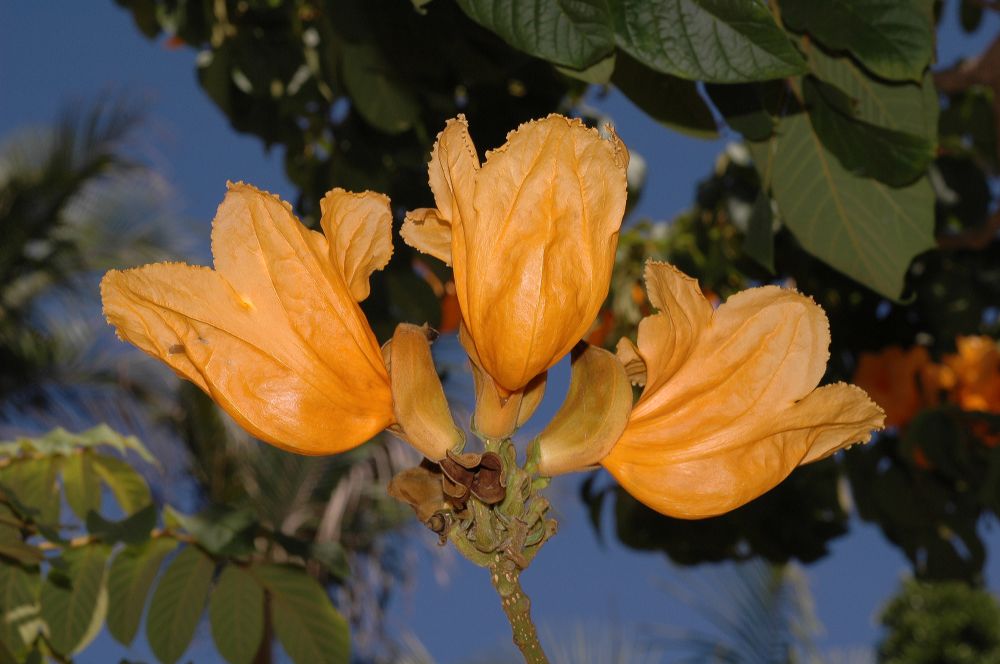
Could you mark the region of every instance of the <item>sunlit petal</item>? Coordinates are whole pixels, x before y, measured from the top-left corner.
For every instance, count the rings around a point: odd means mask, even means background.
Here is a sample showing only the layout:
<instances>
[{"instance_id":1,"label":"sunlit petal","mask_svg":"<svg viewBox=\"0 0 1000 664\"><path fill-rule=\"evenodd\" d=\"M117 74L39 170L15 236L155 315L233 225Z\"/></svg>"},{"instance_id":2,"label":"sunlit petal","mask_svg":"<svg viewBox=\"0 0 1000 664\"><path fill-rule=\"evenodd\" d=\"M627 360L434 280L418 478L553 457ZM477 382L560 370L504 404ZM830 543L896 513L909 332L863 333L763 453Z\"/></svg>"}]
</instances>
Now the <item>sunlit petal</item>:
<instances>
[{"instance_id":1,"label":"sunlit petal","mask_svg":"<svg viewBox=\"0 0 1000 664\"><path fill-rule=\"evenodd\" d=\"M121 272L108 272L101 284L105 313L121 337L162 360L210 394L216 402L253 434L280 447L307 454L328 454L360 445L393 420L387 375L377 343L338 265L330 264L328 243L322 234L307 230L294 217L289 206L275 197L243 184L232 185L215 218L212 236L216 270L177 264L158 264Z\"/></svg>"}]
</instances>

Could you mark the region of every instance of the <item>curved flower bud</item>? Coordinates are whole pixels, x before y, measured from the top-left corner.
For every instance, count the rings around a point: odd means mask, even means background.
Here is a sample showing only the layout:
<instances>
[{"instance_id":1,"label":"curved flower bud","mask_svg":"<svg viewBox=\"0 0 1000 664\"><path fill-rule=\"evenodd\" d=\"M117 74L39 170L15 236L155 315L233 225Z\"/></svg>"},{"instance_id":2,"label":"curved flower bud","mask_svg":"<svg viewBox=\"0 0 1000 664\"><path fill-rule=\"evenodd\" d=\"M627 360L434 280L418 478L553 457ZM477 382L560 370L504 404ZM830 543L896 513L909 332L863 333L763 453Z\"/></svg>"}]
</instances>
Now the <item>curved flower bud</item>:
<instances>
[{"instance_id":1,"label":"curved flower bud","mask_svg":"<svg viewBox=\"0 0 1000 664\"><path fill-rule=\"evenodd\" d=\"M633 394L625 366L611 353L601 348L580 342L572 352L570 385L565 402L550 422L536 438L539 473L548 476L588 469L597 465L613 447L627 424L632 404Z\"/></svg>"},{"instance_id":2,"label":"curved flower bud","mask_svg":"<svg viewBox=\"0 0 1000 664\"><path fill-rule=\"evenodd\" d=\"M433 362L428 335L430 328L401 323L397 327L392 339L383 349L390 375L395 417L400 429L398 434L432 461L441 461L451 450L460 450L464 445L464 434L454 423L441 382Z\"/></svg>"},{"instance_id":3,"label":"curved flower bud","mask_svg":"<svg viewBox=\"0 0 1000 664\"><path fill-rule=\"evenodd\" d=\"M429 167L429 179L437 207L409 212L402 230L404 241L453 265L461 313L483 370L493 379L502 398L521 389L565 355L588 330L606 296L626 199L627 150L613 132L607 141L579 121L552 114L543 120L526 123L508 135L505 145L489 154L481 166L463 116L448 122L436 141Z\"/></svg>"},{"instance_id":4,"label":"curved flower bud","mask_svg":"<svg viewBox=\"0 0 1000 664\"><path fill-rule=\"evenodd\" d=\"M120 337L166 363L179 375L195 383L250 433L285 450L314 455L342 452L363 443L394 421L388 376L378 344L357 302L368 293L367 279L373 270L383 268L391 256L391 214L387 197L370 192L354 194L335 188L323 200L322 234L309 230L296 220L289 205L277 197L244 184L231 184L213 222L212 241L215 269L166 263L107 273L100 284L105 315Z\"/></svg>"},{"instance_id":5,"label":"curved flower bud","mask_svg":"<svg viewBox=\"0 0 1000 664\"><path fill-rule=\"evenodd\" d=\"M459 326L459 339L469 356L476 394L473 427L478 434L490 438L499 439L508 437L529 419L542 401L547 383L547 371L538 375L522 388L512 393L502 394L492 377L482 368L479 357L464 325Z\"/></svg>"},{"instance_id":6,"label":"curved flower bud","mask_svg":"<svg viewBox=\"0 0 1000 664\"><path fill-rule=\"evenodd\" d=\"M649 300L661 313L645 318L639 325L637 352L646 363L646 386L619 441L602 463L626 490L649 507L669 516L692 518L713 516L739 507L777 485L798 465L821 459L853 443L868 440L872 430L882 428L885 413L858 387L841 383L815 389L826 368L830 336L825 312L810 299L795 292L771 286L747 290L733 296L714 312L695 281L666 263L648 263L645 273Z\"/></svg>"}]
</instances>

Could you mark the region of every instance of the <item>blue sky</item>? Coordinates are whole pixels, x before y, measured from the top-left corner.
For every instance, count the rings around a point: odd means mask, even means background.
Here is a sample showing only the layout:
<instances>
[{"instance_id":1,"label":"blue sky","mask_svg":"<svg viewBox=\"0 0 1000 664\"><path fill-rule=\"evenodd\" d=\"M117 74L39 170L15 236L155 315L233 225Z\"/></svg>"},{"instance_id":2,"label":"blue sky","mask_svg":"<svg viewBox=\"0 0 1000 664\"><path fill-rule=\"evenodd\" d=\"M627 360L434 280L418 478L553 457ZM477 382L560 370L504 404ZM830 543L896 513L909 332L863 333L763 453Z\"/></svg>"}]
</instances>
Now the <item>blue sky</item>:
<instances>
[{"instance_id":1,"label":"blue sky","mask_svg":"<svg viewBox=\"0 0 1000 664\"><path fill-rule=\"evenodd\" d=\"M257 139L236 135L196 83L192 50L169 50L160 42L149 42L134 28L130 16L109 0L87 2L15 1L0 4L0 136L25 125L50 122L65 103L123 91L148 101L151 118L141 143L148 160L175 186L179 210L186 216L201 221L198 245L208 247L209 222L229 180L245 180L290 199L294 191L284 176L279 152L266 153ZM599 546L576 497L577 479L559 479L551 490L561 529L523 578L541 624L555 633L578 628L635 630L646 625L693 625L691 610L662 589L664 580L683 585L686 573L672 569L661 555L636 553L619 546L612 537ZM390 611L390 627L398 634L413 633L442 664L469 661L473 655L508 646L509 632L485 573L457 557L435 553L431 535L414 529L412 551L415 573L409 587L399 589ZM874 615L908 568L904 559L874 528L855 522L851 534L833 544L833 554L807 570L818 614L827 631L820 643L829 648L868 647L878 638ZM655 125L617 94L592 102L613 117L622 139L648 161L647 190L636 213L664 220L691 204L696 181L708 173L724 142L692 139ZM939 60L946 65L962 53L976 53L1000 28L995 14L973 39L959 39L951 5L939 47ZM152 660L143 644L126 653L105 635L77 661L101 664L126 656ZM187 657L197 662L215 662L208 629L201 629ZM987 573L991 589L1000 589L1000 562L993 556ZM987 524L991 552L1000 548L1000 535L995 523ZM553 408L559 395L556 388L548 406Z\"/></svg>"}]
</instances>

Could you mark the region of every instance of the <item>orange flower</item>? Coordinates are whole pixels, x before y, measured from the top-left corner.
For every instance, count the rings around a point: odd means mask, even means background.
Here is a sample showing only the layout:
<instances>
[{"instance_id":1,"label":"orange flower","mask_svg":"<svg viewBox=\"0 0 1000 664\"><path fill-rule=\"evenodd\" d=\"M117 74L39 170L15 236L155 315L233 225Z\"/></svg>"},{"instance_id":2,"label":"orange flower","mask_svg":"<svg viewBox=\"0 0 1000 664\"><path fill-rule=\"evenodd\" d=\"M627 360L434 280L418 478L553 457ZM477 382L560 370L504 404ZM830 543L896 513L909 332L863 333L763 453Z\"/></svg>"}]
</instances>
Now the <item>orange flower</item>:
<instances>
[{"instance_id":1,"label":"orange flower","mask_svg":"<svg viewBox=\"0 0 1000 664\"><path fill-rule=\"evenodd\" d=\"M952 398L966 411L1000 412L1000 351L995 340L986 336L956 337L957 353L944 356L941 360L953 377Z\"/></svg>"},{"instance_id":2,"label":"orange flower","mask_svg":"<svg viewBox=\"0 0 1000 664\"><path fill-rule=\"evenodd\" d=\"M676 517L699 518L725 513L748 502L777 485L798 465L822 459L850 444L869 439L871 430L881 428L885 415L861 389L844 383L815 388L825 371L830 336L826 316L819 306L799 293L771 286L752 289L734 295L715 312L694 281L668 264L650 262L645 270L649 299L660 312L640 322L637 346L624 339L618 354L629 375L641 377L636 365L645 366L645 389L624 423L620 417L620 404L600 418L609 433L622 432L601 462L627 491L654 510ZM544 431L540 438L540 468L547 468L547 455ZM595 448L607 445L606 438L594 442ZM572 469L556 463L559 472Z\"/></svg>"},{"instance_id":3,"label":"orange flower","mask_svg":"<svg viewBox=\"0 0 1000 664\"><path fill-rule=\"evenodd\" d=\"M105 315L120 337L168 364L178 374L195 383L251 434L284 449L304 454L329 454L353 448L394 423L416 422L411 442L431 457L440 458L455 440L436 431L438 442L429 442L419 433L429 429L408 406L393 405L392 390L396 383L424 382L426 369L419 343L410 340L414 335L406 334L407 357L396 362L391 381L378 343L357 303L369 295L369 274L385 266L391 255L391 214L387 197L370 192L356 194L335 188L321 202L323 234L308 230L295 219L289 205L275 196L241 183L231 185L213 223L212 241L215 269L167 263L108 273L100 284Z\"/></svg>"},{"instance_id":4,"label":"orange flower","mask_svg":"<svg viewBox=\"0 0 1000 664\"><path fill-rule=\"evenodd\" d=\"M904 426L921 410L937 401L934 393L939 380L926 348L918 345L906 350L896 346L890 346L877 353L861 353L853 380L859 387L866 390L886 412L886 426Z\"/></svg>"},{"instance_id":5,"label":"orange flower","mask_svg":"<svg viewBox=\"0 0 1000 664\"><path fill-rule=\"evenodd\" d=\"M493 382L502 403L560 360L587 332L607 294L626 197L627 149L613 133L608 141L579 121L552 114L543 120L530 122L511 132L505 145L487 154L486 162L481 165L463 116L448 122L436 141L429 167L429 180L437 207L410 211L401 230L408 244L453 265L457 294L470 352Z\"/></svg>"}]
</instances>

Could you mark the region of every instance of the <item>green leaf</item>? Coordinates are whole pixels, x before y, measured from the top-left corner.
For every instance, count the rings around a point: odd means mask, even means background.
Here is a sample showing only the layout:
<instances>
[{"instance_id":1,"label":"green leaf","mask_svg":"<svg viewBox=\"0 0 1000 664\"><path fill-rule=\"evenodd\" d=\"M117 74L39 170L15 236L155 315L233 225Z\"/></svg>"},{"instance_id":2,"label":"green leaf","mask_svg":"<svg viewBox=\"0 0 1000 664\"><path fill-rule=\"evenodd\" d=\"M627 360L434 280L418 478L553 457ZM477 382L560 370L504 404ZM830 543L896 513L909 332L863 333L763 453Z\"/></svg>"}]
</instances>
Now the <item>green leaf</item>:
<instances>
[{"instance_id":1,"label":"green leaf","mask_svg":"<svg viewBox=\"0 0 1000 664\"><path fill-rule=\"evenodd\" d=\"M848 51L873 73L886 79L921 81L932 56L934 36L930 0L784 0L781 4L782 18L787 26L798 32L807 32L820 43L834 51Z\"/></svg>"},{"instance_id":2,"label":"green leaf","mask_svg":"<svg viewBox=\"0 0 1000 664\"><path fill-rule=\"evenodd\" d=\"M20 654L33 641L41 626L39 614L39 590L41 582L38 568L29 569L18 565L0 564L0 641L8 645L15 653Z\"/></svg>"},{"instance_id":3,"label":"green leaf","mask_svg":"<svg viewBox=\"0 0 1000 664\"><path fill-rule=\"evenodd\" d=\"M22 541L0 540L0 556L6 557L14 560L20 563L29 565L41 563L45 558L44 554L40 549ZM0 560L0 565L8 565L6 561Z\"/></svg>"},{"instance_id":4,"label":"green leaf","mask_svg":"<svg viewBox=\"0 0 1000 664\"><path fill-rule=\"evenodd\" d=\"M60 513L60 495L57 477L60 459L53 457L20 458L0 470L0 484L12 493L20 505L26 506L33 514L29 514L35 522L51 525L58 524Z\"/></svg>"},{"instance_id":5,"label":"green leaf","mask_svg":"<svg viewBox=\"0 0 1000 664\"><path fill-rule=\"evenodd\" d=\"M925 174L933 155L934 143L916 135L881 127L856 119L851 108L851 100L841 91L812 77L806 77L802 82L803 94L813 129L826 148L836 156L845 169L856 175L875 178L892 186L903 186L911 183Z\"/></svg>"},{"instance_id":6,"label":"green leaf","mask_svg":"<svg viewBox=\"0 0 1000 664\"><path fill-rule=\"evenodd\" d=\"M891 188L876 181L851 174L824 147L812 130L807 115L797 114L782 118L771 141L750 143L750 147L765 187L769 187L777 203L783 221L807 251L849 276L891 299L899 299L907 269L913 257L934 246L933 229L933 193L926 177L905 188Z\"/></svg>"},{"instance_id":7,"label":"green leaf","mask_svg":"<svg viewBox=\"0 0 1000 664\"><path fill-rule=\"evenodd\" d=\"M649 116L662 124L700 138L717 138L718 134L716 123L711 111L699 93L693 82L655 71L643 65L623 52L617 59L612 81L627 97Z\"/></svg>"},{"instance_id":8,"label":"green leaf","mask_svg":"<svg viewBox=\"0 0 1000 664\"><path fill-rule=\"evenodd\" d=\"M349 660L350 650L350 637L347 622L333 606L321 585L301 569L288 566L264 565L252 568L249 572L270 592L270 603L271 617L275 632L284 649L295 664L341 664Z\"/></svg>"},{"instance_id":9,"label":"green leaf","mask_svg":"<svg viewBox=\"0 0 1000 664\"><path fill-rule=\"evenodd\" d=\"M114 457L95 454L91 461L93 468L112 492L125 514L132 514L151 503L151 495L145 479L126 462Z\"/></svg>"},{"instance_id":10,"label":"green leaf","mask_svg":"<svg viewBox=\"0 0 1000 664\"><path fill-rule=\"evenodd\" d=\"M802 73L806 64L785 33L775 23L764 2L756 0L623 0L617 6L615 18L617 45L643 64L656 70L684 78L709 82L732 83L774 79Z\"/></svg>"},{"instance_id":11,"label":"green leaf","mask_svg":"<svg viewBox=\"0 0 1000 664\"><path fill-rule=\"evenodd\" d=\"M884 83L871 78L848 58L839 58L828 55L818 48L810 48L808 56L810 69L815 76L844 92L851 100L851 109L855 118L869 124L915 135L931 142L936 142L938 130L938 117L939 101L930 73L926 73L921 83Z\"/></svg>"},{"instance_id":12,"label":"green leaf","mask_svg":"<svg viewBox=\"0 0 1000 664\"><path fill-rule=\"evenodd\" d=\"M785 81L772 81L761 83L725 84L706 84L705 90L711 100L731 128L739 132L748 140L762 141L768 139L772 136L777 119L790 93Z\"/></svg>"},{"instance_id":13,"label":"green leaf","mask_svg":"<svg viewBox=\"0 0 1000 664\"><path fill-rule=\"evenodd\" d=\"M101 491L100 478L93 469L90 453L80 452L66 456L62 466L62 478L67 502L75 514L82 520L86 518L88 511L99 511L101 506Z\"/></svg>"},{"instance_id":14,"label":"green leaf","mask_svg":"<svg viewBox=\"0 0 1000 664\"><path fill-rule=\"evenodd\" d=\"M156 524L157 511L152 503L120 521L109 521L96 512L92 511L87 514L86 525L89 533L108 544L123 542L127 544L137 544L147 540Z\"/></svg>"},{"instance_id":15,"label":"green leaf","mask_svg":"<svg viewBox=\"0 0 1000 664\"><path fill-rule=\"evenodd\" d=\"M73 433L59 427L41 436L20 438L15 441L0 442L0 450L9 450L11 454L21 451L36 452L46 455L59 455L64 456L72 454L80 448L107 446L111 446L123 454L128 450L136 451L146 462L155 463L155 459L144 445L135 436L124 436L116 432L106 424L101 424L79 433Z\"/></svg>"},{"instance_id":16,"label":"green leaf","mask_svg":"<svg viewBox=\"0 0 1000 664\"><path fill-rule=\"evenodd\" d=\"M209 615L213 638L220 654L231 664L251 664L263 638L264 624L264 590L254 577L239 566L230 564L223 570L212 593L209 604Z\"/></svg>"},{"instance_id":17,"label":"green leaf","mask_svg":"<svg viewBox=\"0 0 1000 664\"><path fill-rule=\"evenodd\" d=\"M582 70L594 64L609 54L614 48L611 11L608 0L458 0L458 4L470 18L498 35L514 48L556 64Z\"/></svg>"},{"instance_id":18,"label":"green leaf","mask_svg":"<svg viewBox=\"0 0 1000 664\"><path fill-rule=\"evenodd\" d=\"M749 221L743 250L759 264L775 274L774 261L773 214L772 215L771 199L762 189L755 200Z\"/></svg>"},{"instance_id":19,"label":"green leaf","mask_svg":"<svg viewBox=\"0 0 1000 664\"><path fill-rule=\"evenodd\" d=\"M19 664L18 660L11 648L14 646L10 646L2 640L0 640L0 664Z\"/></svg>"},{"instance_id":20,"label":"green leaf","mask_svg":"<svg viewBox=\"0 0 1000 664\"><path fill-rule=\"evenodd\" d=\"M375 44L367 43L353 44L345 42L343 56L340 61L342 79L354 106L367 123L388 134L397 134L408 130L420 120L420 104L407 84L396 78L391 66L385 61Z\"/></svg>"},{"instance_id":21,"label":"green leaf","mask_svg":"<svg viewBox=\"0 0 1000 664\"><path fill-rule=\"evenodd\" d=\"M151 649L161 662L172 664L180 658L189 645L204 610L215 566L214 561L194 546L186 546L168 566L155 589L147 618L146 635Z\"/></svg>"},{"instance_id":22,"label":"green leaf","mask_svg":"<svg viewBox=\"0 0 1000 664\"><path fill-rule=\"evenodd\" d=\"M584 69L575 69L559 65L555 65L556 69L569 77L589 83L600 85L604 85L610 82L613 73L616 65L617 56L615 52L612 53L594 64Z\"/></svg>"},{"instance_id":23,"label":"green leaf","mask_svg":"<svg viewBox=\"0 0 1000 664\"><path fill-rule=\"evenodd\" d=\"M110 568L108 580L108 586L110 603L107 618L107 626L112 636L122 644L129 645L135 637L150 588L164 558L176 548L178 542L169 538L157 538L136 546L124 547L115 558Z\"/></svg>"},{"instance_id":24,"label":"green leaf","mask_svg":"<svg viewBox=\"0 0 1000 664\"><path fill-rule=\"evenodd\" d=\"M170 524L176 524L192 535L205 550L217 555L243 555L253 551L253 538L258 526L257 516L247 508L235 509L224 506L212 506L196 515L186 515L169 506L164 509L164 515Z\"/></svg>"},{"instance_id":25,"label":"green leaf","mask_svg":"<svg viewBox=\"0 0 1000 664\"><path fill-rule=\"evenodd\" d=\"M107 608L106 599L102 604L101 596L105 591L105 566L111 549L99 543L65 551L62 557L66 564L65 570L51 570L41 588L41 615L48 627L50 644L61 654L68 655L76 651L80 645L85 645L86 637L92 633L92 623L97 615L103 623L104 615L102 610Z\"/></svg>"}]
</instances>

